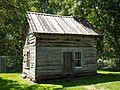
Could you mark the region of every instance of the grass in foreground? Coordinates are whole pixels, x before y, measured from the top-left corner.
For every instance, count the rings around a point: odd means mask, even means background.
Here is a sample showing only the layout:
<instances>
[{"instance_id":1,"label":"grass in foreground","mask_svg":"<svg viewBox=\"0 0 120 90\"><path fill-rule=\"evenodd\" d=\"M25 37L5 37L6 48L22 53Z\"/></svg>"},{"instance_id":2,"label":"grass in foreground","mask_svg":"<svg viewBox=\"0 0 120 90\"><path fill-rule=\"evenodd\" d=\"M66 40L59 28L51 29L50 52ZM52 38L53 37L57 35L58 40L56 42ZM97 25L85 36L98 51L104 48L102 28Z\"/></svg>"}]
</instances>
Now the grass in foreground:
<instances>
[{"instance_id":1,"label":"grass in foreground","mask_svg":"<svg viewBox=\"0 0 120 90\"><path fill-rule=\"evenodd\" d=\"M120 72L116 72L102 71L98 71L98 75L94 76L87 76L76 78L72 78L68 80L69 79L65 80L53 80L48 83L42 83L38 84L27 81L29 80L23 79L20 77L20 73L4 73L0 74L0 90L120 90Z\"/></svg>"}]
</instances>

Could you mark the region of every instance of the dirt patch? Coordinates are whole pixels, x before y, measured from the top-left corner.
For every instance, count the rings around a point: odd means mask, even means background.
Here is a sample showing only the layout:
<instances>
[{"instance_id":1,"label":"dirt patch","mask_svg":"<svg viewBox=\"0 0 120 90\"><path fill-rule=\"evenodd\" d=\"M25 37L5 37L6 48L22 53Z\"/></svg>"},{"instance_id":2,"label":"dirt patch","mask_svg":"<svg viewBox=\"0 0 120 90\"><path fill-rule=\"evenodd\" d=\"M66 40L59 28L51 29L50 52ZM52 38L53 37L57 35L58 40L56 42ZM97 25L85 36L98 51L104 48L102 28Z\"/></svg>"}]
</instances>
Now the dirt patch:
<instances>
[{"instance_id":1,"label":"dirt patch","mask_svg":"<svg viewBox=\"0 0 120 90\"><path fill-rule=\"evenodd\" d=\"M88 90L97 90L97 89L94 85L91 85L87 86L83 86Z\"/></svg>"},{"instance_id":2,"label":"dirt patch","mask_svg":"<svg viewBox=\"0 0 120 90\"><path fill-rule=\"evenodd\" d=\"M88 85L90 86L83 86L88 90L108 90L110 89L106 89L103 87L97 88L93 85Z\"/></svg>"}]
</instances>

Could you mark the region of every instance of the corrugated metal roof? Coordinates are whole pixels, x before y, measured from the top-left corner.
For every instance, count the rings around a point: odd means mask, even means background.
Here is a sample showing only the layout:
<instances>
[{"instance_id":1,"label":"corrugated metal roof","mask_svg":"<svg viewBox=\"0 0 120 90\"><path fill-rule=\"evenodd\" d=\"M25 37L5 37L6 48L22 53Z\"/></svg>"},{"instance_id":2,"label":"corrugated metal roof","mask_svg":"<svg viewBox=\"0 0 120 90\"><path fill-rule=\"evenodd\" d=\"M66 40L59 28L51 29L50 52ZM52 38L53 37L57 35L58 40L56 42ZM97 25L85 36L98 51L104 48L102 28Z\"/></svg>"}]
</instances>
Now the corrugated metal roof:
<instances>
[{"instance_id":1,"label":"corrugated metal roof","mask_svg":"<svg viewBox=\"0 0 120 90\"><path fill-rule=\"evenodd\" d=\"M29 12L27 13L28 21L30 28L31 32L38 33L46 33L50 34L48 33L57 34L74 34L89 35L101 35L101 33L99 32L89 24L81 22L77 22L73 17L69 16L60 16L49 14L37 13L33 12Z\"/></svg>"}]
</instances>

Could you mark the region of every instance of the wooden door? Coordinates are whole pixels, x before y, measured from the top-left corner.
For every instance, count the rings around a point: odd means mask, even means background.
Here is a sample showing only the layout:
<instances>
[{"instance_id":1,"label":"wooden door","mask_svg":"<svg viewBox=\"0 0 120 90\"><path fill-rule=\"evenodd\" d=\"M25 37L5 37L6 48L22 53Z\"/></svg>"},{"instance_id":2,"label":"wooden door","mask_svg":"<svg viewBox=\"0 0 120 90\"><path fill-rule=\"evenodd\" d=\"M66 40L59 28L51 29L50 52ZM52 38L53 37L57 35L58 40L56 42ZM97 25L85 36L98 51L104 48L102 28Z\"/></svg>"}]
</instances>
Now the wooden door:
<instances>
[{"instance_id":1,"label":"wooden door","mask_svg":"<svg viewBox=\"0 0 120 90\"><path fill-rule=\"evenodd\" d=\"M72 61L72 52L64 52L63 55L63 74L65 75L72 74L73 70Z\"/></svg>"}]
</instances>

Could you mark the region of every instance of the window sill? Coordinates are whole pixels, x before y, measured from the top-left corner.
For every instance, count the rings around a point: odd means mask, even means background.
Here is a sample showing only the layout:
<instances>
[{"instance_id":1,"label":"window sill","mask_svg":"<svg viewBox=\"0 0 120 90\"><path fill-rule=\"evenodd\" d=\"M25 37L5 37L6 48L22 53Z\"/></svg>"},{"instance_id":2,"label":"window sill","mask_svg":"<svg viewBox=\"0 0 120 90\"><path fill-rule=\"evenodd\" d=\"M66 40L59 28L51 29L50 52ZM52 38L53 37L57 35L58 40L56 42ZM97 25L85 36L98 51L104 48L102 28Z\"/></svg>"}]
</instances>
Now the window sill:
<instances>
[{"instance_id":1,"label":"window sill","mask_svg":"<svg viewBox=\"0 0 120 90\"><path fill-rule=\"evenodd\" d=\"M75 69L81 69L83 67L75 67Z\"/></svg>"},{"instance_id":2,"label":"window sill","mask_svg":"<svg viewBox=\"0 0 120 90\"><path fill-rule=\"evenodd\" d=\"M25 67L25 69L31 69L29 67Z\"/></svg>"}]
</instances>

